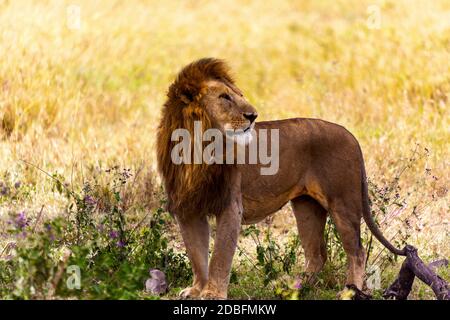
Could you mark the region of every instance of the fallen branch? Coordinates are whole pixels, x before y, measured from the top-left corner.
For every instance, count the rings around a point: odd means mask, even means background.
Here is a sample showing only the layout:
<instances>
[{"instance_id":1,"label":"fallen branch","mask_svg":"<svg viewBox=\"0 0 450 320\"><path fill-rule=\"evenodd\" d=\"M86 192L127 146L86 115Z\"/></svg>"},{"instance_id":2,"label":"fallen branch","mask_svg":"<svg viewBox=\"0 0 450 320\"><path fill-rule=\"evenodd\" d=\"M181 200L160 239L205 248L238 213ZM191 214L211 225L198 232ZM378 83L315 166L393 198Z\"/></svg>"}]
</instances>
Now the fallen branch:
<instances>
[{"instance_id":1,"label":"fallen branch","mask_svg":"<svg viewBox=\"0 0 450 320\"><path fill-rule=\"evenodd\" d=\"M428 263L428 267L429 267L434 270L433 271L441 267L447 267L448 265L448 260L444 259L442 259L430 263L429 265Z\"/></svg>"},{"instance_id":2,"label":"fallen branch","mask_svg":"<svg viewBox=\"0 0 450 320\"><path fill-rule=\"evenodd\" d=\"M413 246L407 245L405 248L406 254L406 258L402 265L398 276L391 286L384 292L383 297L386 298L393 298L399 300L406 300L411 290L414 279L417 276L422 281L431 287L435 294L438 300L450 300L450 291L446 281L434 273L433 269L443 266L448 265L448 260L439 260L427 265L420 259L417 253L417 249Z\"/></svg>"}]
</instances>

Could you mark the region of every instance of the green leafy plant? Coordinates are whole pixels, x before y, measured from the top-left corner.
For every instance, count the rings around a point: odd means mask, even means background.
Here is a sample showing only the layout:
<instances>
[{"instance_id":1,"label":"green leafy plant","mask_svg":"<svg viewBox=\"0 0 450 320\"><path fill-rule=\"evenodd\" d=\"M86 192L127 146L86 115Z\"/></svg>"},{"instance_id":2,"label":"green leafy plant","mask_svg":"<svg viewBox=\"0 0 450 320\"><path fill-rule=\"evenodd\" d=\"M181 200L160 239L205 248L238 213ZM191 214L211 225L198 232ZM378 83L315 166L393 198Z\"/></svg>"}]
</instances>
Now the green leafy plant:
<instances>
[{"instance_id":1,"label":"green leafy plant","mask_svg":"<svg viewBox=\"0 0 450 320\"><path fill-rule=\"evenodd\" d=\"M264 286L271 284L275 287L277 286L276 281L282 275L290 274L297 261L298 251L300 244L299 238L296 235L291 237L287 243L283 246L277 243L274 239L269 226L265 231L262 240L261 237L261 231L255 226L250 226L243 231L243 235L246 237L251 237L255 244L256 248L256 262L255 266L261 273L263 277L263 282ZM243 254L241 249L240 255Z\"/></svg>"},{"instance_id":2,"label":"green leafy plant","mask_svg":"<svg viewBox=\"0 0 450 320\"><path fill-rule=\"evenodd\" d=\"M33 224L23 213L11 217L10 228L8 232L9 238L15 240L9 258L0 260L0 292L3 297L26 299L64 297L75 297L93 299L121 299L156 298L144 292L144 285L149 269L159 269L165 273L170 287L184 286L191 280L191 273L185 253L176 252L167 237L167 233L172 224L171 218L160 206L149 212L136 223L126 217L128 208L123 198L128 181L132 175L129 169L121 170L116 166L103 172L110 178L106 184L101 184L94 180L85 182L79 192L63 183L63 176L51 175L54 185L54 190L67 198L67 208L64 215L38 223L37 219ZM69 278L74 276L66 271L74 265L79 271L78 279L79 285L76 289L68 285Z\"/></svg>"}]
</instances>

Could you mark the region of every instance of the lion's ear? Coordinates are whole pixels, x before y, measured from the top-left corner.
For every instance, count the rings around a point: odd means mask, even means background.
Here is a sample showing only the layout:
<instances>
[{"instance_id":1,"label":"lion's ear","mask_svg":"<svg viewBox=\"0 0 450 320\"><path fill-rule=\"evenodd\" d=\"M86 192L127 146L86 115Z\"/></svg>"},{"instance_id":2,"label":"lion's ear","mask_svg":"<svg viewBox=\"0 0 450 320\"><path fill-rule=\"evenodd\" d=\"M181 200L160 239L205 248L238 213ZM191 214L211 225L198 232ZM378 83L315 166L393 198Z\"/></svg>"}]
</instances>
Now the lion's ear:
<instances>
[{"instance_id":1,"label":"lion's ear","mask_svg":"<svg viewBox=\"0 0 450 320\"><path fill-rule=\"evenodd\" d=\"M200 93L201 87L195 84L184 83L179 85L176 91L177 97L179 99L184 103L187 105L194 101L196 96L197 97Z\"/></svg>"}]
</instances>

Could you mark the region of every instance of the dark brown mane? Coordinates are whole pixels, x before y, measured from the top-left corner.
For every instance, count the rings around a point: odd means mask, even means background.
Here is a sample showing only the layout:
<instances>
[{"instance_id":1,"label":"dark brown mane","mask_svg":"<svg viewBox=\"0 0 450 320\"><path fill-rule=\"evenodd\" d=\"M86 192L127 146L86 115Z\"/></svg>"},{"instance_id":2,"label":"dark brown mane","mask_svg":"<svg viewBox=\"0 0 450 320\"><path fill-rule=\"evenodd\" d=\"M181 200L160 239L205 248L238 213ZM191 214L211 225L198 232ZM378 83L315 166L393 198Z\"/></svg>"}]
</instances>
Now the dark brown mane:
<instances>
[{"instance_id":1,"label":"dark brown mane","mask_svg":"<svg viewBox=\"0 0 450 320\"><path fill-rule=\"evenodd\" d=\"M193 121L202 121L204 130L212 127L211 122L203 106L198 103L204 90L204 83L209 80L219 80L234 86L233 80L229 74L229 68L221 59L205 58L194 62L183 68L169 88L166 101L162 110L162 117L158 128L157 139L157 153L158 169L161 174L168 198L167 209L172 213L176 213L179 218L194 215L219 214L229 202L229 195L228 182L232 169L230 165L185 164L175 165L171 159L172 148L178 143L170 141L173 130L182 128L189 129L193 138Z\"/></svg>"},{"instance_id":2,"label":"dark brown mane","mask_svg":"<svg viewBox=\"0 0 450 320\"><path fill-rule=\"evenodd\" d=\"M229 68L223 60L211 58L204 58L193 62L182 69L177 76L175 81L171 85L167 94L168 98L166 104L173 104L178 102L185 103L196 100L196 98L201 92L202 86L205 81L212 80L219 80L226 83L235 84L232 78L229 74Z\"/></svg>"}]
</instances>

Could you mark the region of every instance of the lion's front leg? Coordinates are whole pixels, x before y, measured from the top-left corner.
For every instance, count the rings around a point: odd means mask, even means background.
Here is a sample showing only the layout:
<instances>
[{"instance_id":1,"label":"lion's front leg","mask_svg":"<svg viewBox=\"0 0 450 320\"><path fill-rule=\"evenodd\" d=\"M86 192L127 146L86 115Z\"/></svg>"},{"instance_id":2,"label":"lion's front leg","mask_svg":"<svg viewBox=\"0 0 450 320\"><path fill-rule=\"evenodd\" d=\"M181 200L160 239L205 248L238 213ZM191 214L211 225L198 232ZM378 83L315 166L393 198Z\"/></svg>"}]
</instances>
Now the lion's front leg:
<instances>
[{"instance_id":1,"label":"lion's front leg","mask_svg":"<svg viewBox=\"0 0 450 320\"><path fill-rule=\"evenodd\" d=\"M209 240L209 226L206 215L203 217L191 217L183 219L184 218L177 217L177 219L186 249L192 268L194 277L192 286L185 289L180 292L180 296L184 298L197 298L206 284L208 277L208 262Z\"/></svg>"},{"instance_id":2,"label":"lion's front leg","mask_svg":"<svg viewBox=\"0 0 450 320\"><path fill-rule=\"evenodd\" d=\"M236 249L241 224L242 212L242 207L239 200L236 200L231 203L229 208L217 216L217 228L214 249L210 262L208 280L200 295L201 298L210 299L226 299L233 257Z\"/></svg>"}]
</instances>

